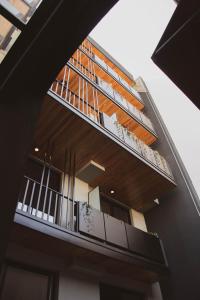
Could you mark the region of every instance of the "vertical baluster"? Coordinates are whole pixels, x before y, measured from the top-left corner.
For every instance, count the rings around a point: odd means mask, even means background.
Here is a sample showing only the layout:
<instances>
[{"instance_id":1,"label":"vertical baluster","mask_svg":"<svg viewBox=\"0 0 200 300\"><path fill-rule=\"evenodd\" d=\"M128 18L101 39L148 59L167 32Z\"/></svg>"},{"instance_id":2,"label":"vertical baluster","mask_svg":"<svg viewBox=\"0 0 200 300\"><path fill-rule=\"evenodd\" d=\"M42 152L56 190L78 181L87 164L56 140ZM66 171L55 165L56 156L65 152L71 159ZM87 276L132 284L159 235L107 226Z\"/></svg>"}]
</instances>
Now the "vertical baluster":
<instances>
[{"instance_id":1,"label":"vertical baluster","mask_svg":"<svg viewBox=\"0 0 200 300\"><path fill-rule=\"evenodd\" d=\"M86 113L88 117L88 84L86 80Z\"/></svg>"},{"instance_id":2,"label":"vertical baluster","mask_svg":"<svg viewBox=\"0 0 200 300\"><path fill-rule=\"evenodd\" d=\"M64 98L63 95L63 91L65 83L66 77L67 67L65 64L64 71L64 76L63 77L61 91L60 96Z\"/></svg>"},{"instance_id":3,"label":"vertical baluster","mask_svg":"<svg viewBox=\"0 0 200 300\"><path fill-rule=\"evenodd\" d=\"M56 223L57 207L58 201L58 193L56 193L55 205L54 216L54 223Z\"/></svg>"},{"instance_id":4,"label":"vertical baluster","mask_svg":"<svg viewBox=\"0 0 200 300\"><path fill-rule=\"evenodd\" d=\"M78 50L77 48L76 55L76 68L79 68L78 63Z\"/></svg>"},{"instance_id":5,"label":"vertical baluster","mask_svg":"<svg viewBox=\"0 0 200 300\"><path fill-rule=\"evenodd\" d=\"M75 202L74 198L75 194L75 177L76 161L76 155L74 152L73 163L73 176L72 189L73 187L72 196L72 231L74 231L74 208Z\"/></svg>"},{"instance_id":6,"label":"vertical baluster","mask_svg":"<svg viewBox=\"0 0 200 300\"><path fill-rule=\"evenodd\" d=\"M100 117L99 104L98 93L97 89L95 89L96 95L97 111L98 121L99 125L100 123Z\"/></svg>"},{"instance_id":7,"label":"vertical baluster","mask_svg":"<svg viewBox=\"0 0 200 300\"><path fill-rule=\"evenodd\" d=\"M48 190L49 182L51 171L51 162L52 158L50 154L50 162L48 166L48 171L46 184L45 191L43 206L42 211L42 220L44 217L44 213L46 206L46 202Z\"/></svg>"},{"instance_id":8,"label":"vertical baluster","mask_svg":"<svg viewBox=\"0 0 200 300\"><path fill-rule=\"evenodd\" d=\"M26 199L29 186L30 181L28 178L27 181L24 195L22 203L22 209L21 210L23 211Z\"/></svg>"},{"instance_id":9,"label":"vertical baluster","mask_svg":"<svg viewBox=\"0 0 200 300\"><path fill-rule=\"evenodd\" d=\"M69 152L69 161L68 176L68 182L67 197L67 203L66 218L66 225L68 229L69 213L69 203L70 199L71 185L71 152Z\"/></svg>"},{"instance_id":10,"label":"vertical baluster","mask_svg":"<svg viewBox=\"0 0 200 300\"><path fill-rule=\"evenodd\" d=\"M34 182L33 185L31 195L30 202L28 208L28 213L31 214L32 204L34 195L36 182Z\"/></svg>"},{"instance_id":11,"label":"vertical baluster","mask_svg":"<svg viewBox=\"0 0 200 300\"><path fill-rule=\"evenodd\" d=\"M82 79L79 75L78 88L78 108L80 111L80 99L81 85L81 79Z\"/></svg>"},{"instance_id":12,"label":"vertical baluster","mask_svg":"<svg viewBox=\"0 0 200 300\"><path fill-rule=\"evenodd\" d=\"M65 183L66 171L67 163L67 159L68 153L66 148L65 152L64 161L64 170L62 184L61 198L60 213L60 223L62 223L62 212L63 208L64 194L64 187Z\"/></svg>"},{"instance_id":13,"label":"vertical baluster","mask_svg":"<svg viewBox=\"0 0 200 300\"><path fill-rule=\"evenodd\" d=\"M65 100L67 100L68 92L69 88L70 74L70 70L71 70L68 66L68 73L67 80L66 89Z\"/></svg>"},{"instance_id":14,"label":"vertical baluster","mask_svg":"<svg viewBox=\"0 0 200 300\"><path fill-rule=\"evenodd\" d=\"M46 153L45 151L45 156L43 168L41 179L40 184L39 190L37 203L36 205L36 209L35 216L37 216L39 206L40 202L41 195L43 184L44 177L46 168Z\"/></svg>"},{"instance_id":15,"label":"vertical baluster","mask_svg":"<svg viewBox=\"0 0 200 300\"><path fill-rule=\"evenodd\" d=\"M81 58L81 51L79 49L79 69L82 73L82 69Z\"/></svg>"},{"instance_id":16,"label":"vertical baluster","mask_svg":"<svg viewBox=\"0 0 200 300\"><path fill-rule=\"evenodd\" d=\"M84 95L84 87L85 81L86 80L82 79L82 110L83 114L85 114L84 111L85 100Z\"/></svg>"},{"instance_id":17,"label":"vertical baluster","mask_svg":"<svg viewBox=\"0 0 200 300\"><path fill-rule=\"evenodd\" d=\"M87 58L87 62L88 68L88 78L90 78L90 74L89 61L90 60L88 56Z\"/></svg>"},{"instance_id":18,"label":"vertical baluster","mask_svg":"<svg viewBox=\"0 0 200 300\"><path fill-rule=\"evenodd\" d=\"M69 104L71 104L71 91L69 91Z\"/></svg>"},{"instance_id":19,"label":"vertical baluster","mask_svg":"<svg viewBox=\"0 0 200 300\"><path fill-rule=\"evenodd\" d=\"M59 83L57 78L56 81L56 86L55 93L58 94L58 87Z\"/></svg>"},{"instance_id":20,"label":"vertical baluster","mask_svg":"<svg viewBox=\"0 0 200 300\"><path fill-rule=\"evenodd\" d=\"M93 81L95 81L96 75L95 66L94 62L92 62L93 72Z\"/></svg>"},{"instance_id":21,"label":"vertical baluster","mask_svg":"<svg viewBox=\"0 0 200 300\"><path fill-rule=\"evenodd\" d=\"M73 98L73 105L75 108L75 104L76 96L74 93Z\"/></svg>"},{"instance_id":22,"label":"vertical baluster","mask_svg":"<svg viewBox=\"0 0 200 300\"><path fill-rule=\"evenodd\" d=\"M52 190L50 190L49 202L48 206L47 217L47 221L49 221L50 210L51 206L52 198Z\"/></svg>"},{"instance_id":23,"label":"vertical baluster","mask_svg":"<svg viewBox=\"0 0 200 300\"><path fill-rule=\"evenodd\" d=\"M95 101L96 103L95 98L95 94L94 87L92 87L93 103L93 109L95 119L96 117L96 106Z\"/></svg>"}]
</instances>

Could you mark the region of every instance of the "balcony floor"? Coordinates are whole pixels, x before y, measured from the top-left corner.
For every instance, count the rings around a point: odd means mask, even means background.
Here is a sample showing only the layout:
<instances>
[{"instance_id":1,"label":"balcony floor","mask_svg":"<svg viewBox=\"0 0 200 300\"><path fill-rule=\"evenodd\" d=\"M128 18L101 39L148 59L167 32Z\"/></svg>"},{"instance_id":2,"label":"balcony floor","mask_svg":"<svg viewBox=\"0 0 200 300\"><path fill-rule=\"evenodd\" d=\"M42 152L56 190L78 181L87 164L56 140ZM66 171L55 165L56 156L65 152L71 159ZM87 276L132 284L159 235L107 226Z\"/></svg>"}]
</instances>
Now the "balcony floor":
<instances>
[{"instance_id":1,"label":"balcony floor","mask_svg":"<svg viewBox=\"0 0 200 300\"><path fill-rule=\"evenodd\" d=\"M66 149L76 152L76 170L78 170L91 160L105 167L105 173L97 179L88 183L93 187L99 185L104 193L108 194L111 189L115 190L115 198L118 200L139 211L144 212L156 205L153 200L167 191L175 187L175 183L166 175L160 171L149 162L146 161L132 150L101 127L65 103L61 104L62 100L57 101L49 96L45 96L43 106L38 123L36 128L34 145L38 146L40 151L33 154L44 160L44 151L47 151L47 146L49 142L53 144L54 151L52 159L53 165L62 170L64 166L64 154Z\"/></svg>"},{"instance_id":2,"label":"balcony floor","mask_svg":"<svg viewBox=\"0 0 200 300\"><path fill-rule=\"evenodd\" d=\"M75 264L84 268L89 269L97 274L104 274L112 276L116 276L129 280L138 280L147 283L151 283L167 277L169 273L168 268L163 265L138 256L105 244L96 240L86 237L76 232L71 232L60 227L38 219L34 217L27 216L22 213L16 213L15 218L10 237L10 242L24 247L30 249L38 251L57 258L61 258L65 260L67 266L72 266Z\"/></svg>"}]
</instances>

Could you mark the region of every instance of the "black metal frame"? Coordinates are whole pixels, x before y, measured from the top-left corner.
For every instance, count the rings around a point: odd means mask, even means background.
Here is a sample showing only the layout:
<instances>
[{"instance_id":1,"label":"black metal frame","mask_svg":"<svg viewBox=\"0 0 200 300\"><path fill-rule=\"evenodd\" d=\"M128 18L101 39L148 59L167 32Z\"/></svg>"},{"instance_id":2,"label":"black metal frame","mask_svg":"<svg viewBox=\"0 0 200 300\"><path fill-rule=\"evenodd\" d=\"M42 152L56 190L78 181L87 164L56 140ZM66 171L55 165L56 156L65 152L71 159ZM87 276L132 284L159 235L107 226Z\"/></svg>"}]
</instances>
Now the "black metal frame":
<instances>
[{"instance_id":1,"label":"black metal frame","mask_svg":"<svg viewBox=\"0 0 200 300\"><path fill-rule=\"evenodd\" d=\"M16 261L14 260L8 259L4 262L2 270L2 274L0 282L0 299L3 290L5 279L7 268L9 266L13 267L17 269L20 269L28 271L35 273L44 275L48 276L48 292L47 299L45 300L57 300L58 298L59 275L58 272L47 270L45 270L41 268L30 265L32 264L27 264Z\"/></svg>"}]
</instances>

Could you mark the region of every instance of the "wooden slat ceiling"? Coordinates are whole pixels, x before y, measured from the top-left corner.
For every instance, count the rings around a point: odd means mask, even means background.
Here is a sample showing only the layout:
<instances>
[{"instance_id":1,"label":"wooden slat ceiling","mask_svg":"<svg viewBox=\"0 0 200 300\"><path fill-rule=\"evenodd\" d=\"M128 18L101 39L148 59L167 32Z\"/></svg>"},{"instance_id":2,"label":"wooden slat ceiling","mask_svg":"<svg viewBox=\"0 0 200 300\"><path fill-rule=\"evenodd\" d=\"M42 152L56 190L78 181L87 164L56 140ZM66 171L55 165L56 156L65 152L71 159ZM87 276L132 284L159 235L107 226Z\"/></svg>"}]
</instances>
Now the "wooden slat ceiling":
<instances>
[{"instance_id":1,"label":"wooden slat ceiling","mask_svg":"<svg viewBox=\"0 0 200 300\"><path fill-rule=\"evenodd\" d=\"M114 113L116 113L119 123L135 134L139 139L143 141L148 145L152 144L156 139L156 136L149 131L139 123L130 116L122 109L113 102L102 93L98 91L97 91L99 102L99 108L100 112L103 112L110 116ZM69 89L74 93L77 95L79 94L79 78L78 80L79 75L71 69L70 74L70 80ZM89 83L88 86L88 101L93 107L93 91L92 87ZM57 77L58 80L62 81L62 80L64 76L64 71L63 68ZM80 93L82 96L82 87L81 89L81 93ZM86 112L86 109L83 111ZM59 89L58 92L59 94Z\"/></svg>"},{"instance_id":2,"label":"wooden slat ceiling","mask_svg":"<svg viewBox=\"0 0 200 300\"><path fill-rule=\"evenodd\" d=\"M62 170L63 170L64 162L64 155L66 148L76 153L76 171L92 160L106 168L104 175L89 183L92 187L99 185L104 193L108 194L111 189L115 189L115 198L133 208L139 211L144 212L156 205L153 200L160 197L164 193L174 187L174 183L166 178L151 167L147 165L134 155L128 152L128 151L87 122L67 108L60 104L49 96L45 96L43 106L35 133L35 139L34 144L41 148L37 155L42 159L44 158L44 151L46 151L48 142L54 143L53 165Z\"/></svg>"}]
</instances>

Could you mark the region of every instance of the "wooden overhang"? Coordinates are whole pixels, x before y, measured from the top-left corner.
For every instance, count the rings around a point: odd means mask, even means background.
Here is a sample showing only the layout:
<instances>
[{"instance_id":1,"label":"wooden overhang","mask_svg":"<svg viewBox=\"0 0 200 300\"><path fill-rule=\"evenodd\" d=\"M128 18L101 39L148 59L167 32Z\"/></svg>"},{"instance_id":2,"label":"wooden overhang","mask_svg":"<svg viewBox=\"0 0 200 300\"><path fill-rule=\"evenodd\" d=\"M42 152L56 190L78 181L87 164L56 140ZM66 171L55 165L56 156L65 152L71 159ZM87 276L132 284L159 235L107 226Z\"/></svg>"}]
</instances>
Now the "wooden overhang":
<instances>
[{"instance_id":1,"label":"wooden overhang","mask_svg":"<svg viewBox=\"0 0 200 300\"><path fill-rule=\"evenodd\" d=\"M199 56L200 50L200 27L199 23L200 11L200 4L199 0L190 0L192 1L182 0L178 5L155 50L152 56L154 62L190 99L199 109L200 107L200 102L199 98L200 92L199 78L200 62Z\"/></svg>"},{"instance_id":2,"label":"wooden overhang","mask_svg":"<svg viewBox=\"0 0 200 300\"><path fill-rule=\"evenodd\" d=\"M52 97L47 95L44 100L43 106L36 129L35 134L34 145L38 146L40 151L35 153L40 159L44 159L44 153L47 149L48 143L53 143L54 147L53 159L52 164L63 171L64 164L64 155L66 148L76 153L76 171L92 160L103 166L106 170L103 175L89 184L93 187L99 185L104 193L108 194L110 189L114 189L116 199L141 212L144 212L151 208L155 205L154 200L167 191L175 187L174 181L160 170L154 166L124 144L114 136L103 128L95 123L59 98L49 92Z\"/></svg>"},{"instance_id":3,"label":"wooden overhang","mask_svg":"<svg viewBox=\"0 0 200 300\"><path fill-rule=\"evenodd\" d=\"M157 263L134 254L128 253L125 251L112 246L111 245L107 246L99 241L84 236L77 232L73 232L60 228L41 220L37 220L35 217L30 218L25 215L16 213L10 237L10 242L17 245L43 253L53 258L55 257L65 261L65 266L69 268L80 267L86 271L87 270L97 276L102 276L106 279L108 277L129 281L129 285L134 280L138 280L149 284L157 281L161 279L166 279L169 274L168 268L164 264Z\"/></svg>"},{"instance_id":4,"label":"wooden overhang","mask_svg":"<svg viewBox=\"0 0 200 300\"><path fill-rule=\"evenodd\" d=\"M114 113L116 113L119 123L125 127L129 130L136 134L137 137L142 140L148 145L149 145L156 141L157 137L156 133L138 119L133 115L124 107L118 103L108 95L100 89L99 90L97 84L96 84L90 80L80 72L71 66L69 89L78 96L79 92L79 81L78 77L81 76L89 83L88 88L89 93L88 96L88 100L92 106L93 104L93 98L92 96L93 90L92 88L93 86L98 89L99 106L100 112L103 112L110 116ZM56 79L62 82L64 76L64 69L62 69L58 75Z\"/></svg>"}]
</instances>

